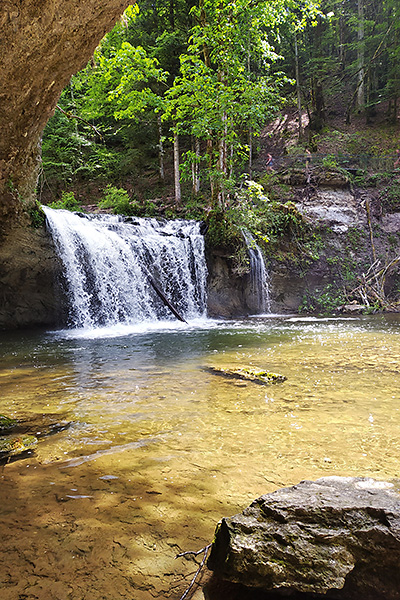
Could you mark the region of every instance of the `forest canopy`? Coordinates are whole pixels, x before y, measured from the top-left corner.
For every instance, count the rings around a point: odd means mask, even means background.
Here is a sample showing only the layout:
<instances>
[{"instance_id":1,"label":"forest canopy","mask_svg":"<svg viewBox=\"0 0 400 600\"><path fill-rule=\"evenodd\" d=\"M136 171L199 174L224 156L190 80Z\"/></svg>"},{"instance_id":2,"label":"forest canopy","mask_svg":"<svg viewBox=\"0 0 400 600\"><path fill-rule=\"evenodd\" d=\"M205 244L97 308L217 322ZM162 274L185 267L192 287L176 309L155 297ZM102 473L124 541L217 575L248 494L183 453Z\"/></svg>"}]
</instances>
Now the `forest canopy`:
<instances>
[{"instance_id":1,"label":"forest canopy","mask_svg":"<svg viewBox=\"0 0 400 600\"><path fill-rule=\"evenodd\" d=\"M385 104L388 120L395 122L398 116L399 76L399 0L279 0L252 2L248 0L159 0L155 3L141 0L127 9L120 21L102 41L86 68L74 76L60 98L58 109L46 128L42 140L43 170L40 182L40 192L52 199L82 183L97 182L99 189L111 184L119 185L142 199L158 195L173 195L177 206L201 195L211 207L223 207L232 190L240 184L243 172L252 177L253 160L258 150L258 137L262 129L285 104L297 107L299 140L309 144L312 134L324 128L328 114L338 111L348 123L354 111L360 111L371 121L378 105ZM307 114L309 123L306 140L302 114Z\"/></svg>"}]
</instances>

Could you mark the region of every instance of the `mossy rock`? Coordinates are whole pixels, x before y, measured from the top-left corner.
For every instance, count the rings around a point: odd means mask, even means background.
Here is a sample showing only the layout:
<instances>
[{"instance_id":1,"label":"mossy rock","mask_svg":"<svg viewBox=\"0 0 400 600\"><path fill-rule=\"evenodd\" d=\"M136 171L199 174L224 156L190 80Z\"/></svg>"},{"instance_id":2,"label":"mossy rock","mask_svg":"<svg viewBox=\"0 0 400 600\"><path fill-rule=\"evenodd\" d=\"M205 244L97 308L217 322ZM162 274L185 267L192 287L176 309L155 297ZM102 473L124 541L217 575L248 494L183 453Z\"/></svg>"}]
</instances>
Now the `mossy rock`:
<instances>
[{"instance_id":1,"label":"mossy rock","mask_svg":"<svg viewBox=\"0 0 400 600\"><path fill-rule=\"evenodd\" d=\"M266 385L284 382L287 378L283 375L251 367L231 368L209 367L206 370L214 374L220 375L229 378L251 381L257 384Z\"/></svg>"},{"instance_id":2,"label":"mossy rock","mask_svg":"<svg viewBox=\"0 0 400 600\"><path fill-rule=\"evenodd\" d=\"M8 417L4 415L0 414L0 433L3 431L7 430L17 425L18 421L15 419Z\"/></svg>"},{"instance_id":3,"label":"mossy rock","mask_svg":"<svg viewBox=\"0 0 400 600\"><path fill-rule=\"evenodd\" d=\"M35 436L31 435L27 435L18 437L13 436L0 438L0 455L15 456L31 450L35 448L38 442L38 440Z\"/></svg>"}]
</instances>

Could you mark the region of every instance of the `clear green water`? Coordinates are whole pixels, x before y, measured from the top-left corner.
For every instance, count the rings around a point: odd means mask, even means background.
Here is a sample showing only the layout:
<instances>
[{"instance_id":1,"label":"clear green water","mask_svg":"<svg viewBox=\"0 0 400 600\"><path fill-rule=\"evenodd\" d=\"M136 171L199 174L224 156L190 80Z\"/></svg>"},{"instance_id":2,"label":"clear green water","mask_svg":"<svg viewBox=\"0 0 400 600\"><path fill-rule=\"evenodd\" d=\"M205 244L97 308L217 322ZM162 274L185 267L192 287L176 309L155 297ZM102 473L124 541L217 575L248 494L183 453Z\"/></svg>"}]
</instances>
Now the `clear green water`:
<instances>
[{"instance_id":1,"label":"clear green water","mask_svg":"<svg viewBox=\"0 0 400 600\"><path fill-rule=\"evenodd\" d=\"M21 419L45 413L73 423L70 428L40 441L36 455L4 467L0 500L6 508L2 528L16 527L12 541L18 554L0 570L22 569L30 545L28 533L30 523L36 523L36 539L41 557L51 548L65 569L60 597L79 597L80 585L88 591L85 597L118 599L130 589L136 589L134 598L179 597L177 590L185 588L185 567L173 559L177 551L200 548L211 540L218 519L241 510L253 499L276 488L325 475L359 475L387 479L399 477L400 431L400 319L395 315L336 320L302 320L295 318L258 318L228 323L213 322L152 331L126 330L84 333L58 332L1 334L0 412ZM246 366L250 365L284 374L288 380L282 384L263 386L227 379L203 370L208 366ZM3 576L9 600L40 585L36 598L58 597L27 562L25 579ZM71 562L84 561L85 569L70 579ZM90 573L98 572L100 562L103 575L92 581ZM42 569L52 572L52 563L44 560ZM77 531L63 536L73 522ZM76 549L68 535L80 539ZM99 560L99 539L103 550Z\"/></svg>"}]
</instances>

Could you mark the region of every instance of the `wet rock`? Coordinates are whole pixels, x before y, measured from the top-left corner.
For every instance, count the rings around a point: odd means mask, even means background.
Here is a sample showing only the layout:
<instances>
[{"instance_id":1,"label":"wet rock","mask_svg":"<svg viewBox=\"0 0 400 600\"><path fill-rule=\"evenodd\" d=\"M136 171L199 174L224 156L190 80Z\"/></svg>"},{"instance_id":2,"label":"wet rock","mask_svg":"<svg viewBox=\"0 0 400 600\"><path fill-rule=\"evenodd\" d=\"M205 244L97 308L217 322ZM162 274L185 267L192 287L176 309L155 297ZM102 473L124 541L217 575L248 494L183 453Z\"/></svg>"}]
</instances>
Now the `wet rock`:
<instances>
[{"instance_id":1,"label":"wet rock","mask_svg":"<svg viewBox=\"0 0 400 600\"><path fill-rule=\"evenodd\" d=\"M37 437L30 435L25 435L19 437L13 436L9 436L0 438L0 464L5 459L9 457L24 454L31 450L35 448L38 442Z\"/></svg>"},{"instance_id":2,"label":"wet rock","mask_svg":"<svg viewBox=\"0 0 400 600\"><path fill-rule=\"evenodd\" d=\"M277 383L285 381L287 378L283 375L278 374L250 367L235 368L206 367L206 371L229 378L251 381L255 383L263 385Z\"/></svg>"},{"instance_id":3,"label":"wet rock","mask_svg":"<svg viewBox=\"0 0 400 600\"><path fill-rule=\"evenodd\" d=\"M279 180L283 183L287 185L297 186L298 185L305 185L307 182L307 175L304 167L297 167L289 170L279 173Z\"/></svg>"},{"instance_id":4,"label":"wet rock","mask_svg":"<svg viewBox=\"0 0 400 600\"><path fill-rule=\"evenodd\" d=\"M62 315L63 305L57 282L61 269L61 264L57 257L51 236L47 233L44 227L37 229L29 227L15 227L10 230L0 243L0 329L14 329L32 326L51 326L62 323Z\"/></svg>"},{"instance_id":5,"label":"wet rock","mask_svg":"<svg viewBox=\"0 0 400 600\"><path fill-rule=\"evenodd\" d=\"M42 415L36 415L23 419L12 419L0 414L0 464L23 458L34 451L39 441L39 439L53 435L70 427L73 423L61 420L56 420L59 415L44 414Z\"/></svg>"},{"instance_id":6,"label":"wet rock","mask_svg":"<svg viewBox=\"0 0 400 600\"><path fill-rule=\"evenodd\" d=\"M240 514L222 520L218 526L208 565L218 578L241 584L248 587L277 591L289 596L301 593L323 595L322 597L347 600L398 600L400 596L400 496L394 484L363 478L325 477L316 481L304 481L290 488L284 488L259 498Z\"/></svg>"},{"instance_id":7,"label":"wet rock","mask_svg":"<svg viewBox=\"0 0 400 600\"><path fill-rule=\"evenodd\" d=\"M208 249L207 254L208 281L207 288L207 294L208 314L213 317L232 317L254 312L254 307L248 306L245 292L246 286L245 284L246 278L235 275L233 271L232 258L222 253L220 254L214 250Z\"/></svg>"},{"instance_id":8,"label":"wet rock","mask_svg":"<svg viewBox=\"0 0 400 600\"><path fill-rule=\"evenodd\" d=\"M4 431L5 431L11 428L17 424L17 421L14 419L0 414L0 434Z\"/></svg>"},{"instance_id":9,"label":"wet rock","mask_svg":"<svg viewBox=\"0 0 400 600\"><path fill-rule=\"evenodd\" d=\"M349 177L345 172L334 169L330 169L318 168L314 170L313 177L319 186L329 187L336 188L346 187L349 183Z\"/></svg>"}]
</instances>

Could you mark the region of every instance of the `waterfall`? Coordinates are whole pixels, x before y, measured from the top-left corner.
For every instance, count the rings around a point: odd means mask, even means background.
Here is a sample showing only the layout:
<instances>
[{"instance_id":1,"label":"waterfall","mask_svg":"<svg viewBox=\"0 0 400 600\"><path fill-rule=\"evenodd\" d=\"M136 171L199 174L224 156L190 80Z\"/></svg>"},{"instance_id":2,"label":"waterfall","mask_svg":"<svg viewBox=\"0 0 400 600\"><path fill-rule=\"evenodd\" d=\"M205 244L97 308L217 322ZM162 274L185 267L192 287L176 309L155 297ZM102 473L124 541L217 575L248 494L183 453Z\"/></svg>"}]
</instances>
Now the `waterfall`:
<instances>
[{"instance_id":1,"label":"waterfall","mask_svg":"<svg viewBox=\"0 0 400 600\"><path fill-rule=\"evenodd\" d=\"M62 210L54 210L44 206L48 226L63 265L63 276L68 304L68 324L73 327L90 328L100 326L111 326L119 323L132 324L148 321L169 319L173 317L149 283L149 276L155 280L168 299L187 320L206 316L206 286L207 272L204 249L204 241L198 222L181 220L171 221L148 218L132 218L109 215L85 215Z\"/></svg>"},{"instance_id":2,"label":"waterfall","mask_svg":"<svg viewBox=\"0 0 400 600\"><path fill-rule=\"evenodd\" d=\"M255 241L252 235L247 231L243 230L243 236L247 246L250 263L250 283L248 297L248 303L250 307L258 313L265 313L270 312L270 306L271 302L270 298L269 279L268 273L266 269L264 259L261 250Z\"/></svg>"}]
</instances>

